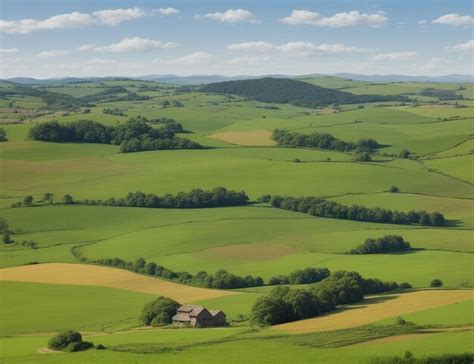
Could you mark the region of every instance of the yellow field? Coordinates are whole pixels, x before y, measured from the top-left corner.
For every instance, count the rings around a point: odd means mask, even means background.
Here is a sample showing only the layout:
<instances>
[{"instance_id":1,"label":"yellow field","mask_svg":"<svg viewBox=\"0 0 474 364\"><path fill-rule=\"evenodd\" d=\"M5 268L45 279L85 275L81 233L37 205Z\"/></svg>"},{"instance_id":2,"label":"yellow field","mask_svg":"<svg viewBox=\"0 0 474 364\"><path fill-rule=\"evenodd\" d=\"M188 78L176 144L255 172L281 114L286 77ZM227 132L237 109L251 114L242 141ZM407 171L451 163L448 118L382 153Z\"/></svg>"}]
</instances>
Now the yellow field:
<instances>
[{"instance_id":1,"label":"yellow field","mask_svg":"<svg viewBox=\"0 0 474 364\"><path fill-rule=\"evenodd\" d=\"M209 135L209 137L227 142L233 144L248 146L271 146L276 145L276 142L271 139L272 132L265 130L255 130L251 131L244 131L226 132L222 132L216 133Z\"/></svg>"},{"instance_id":2,"label":"yellow field","mask_svg":"<svg viewBox=\"0 0 474 364\"><path fill-rule=\"evenodd\" d=\"M304 320L273 326L273 328L283 330L294 333L325 331L348 328L369 324L384 319L436 307L474 299L474 290L427 290L402 294L378 296L366 299L363 304L347 305L334 313L310 319Z\"/></svg>"},{"instance_id":3,"label":"yellow field","mask_svg":"<svg viewBox=\"0 0 474 364\"><path fill-rule=\"evenodd\" d=\"M222 290L215 290L188 286L179 284L156 278L149 277L133 273L125 270L91 265L79 264L57 263L47 263L34 265L22 266L10 268L0 269L0 281L15 281L73 285L102 286L139 292L166 296L183 303L191 302L238 294L239 293Z\"/></svg>"}]
</instances>

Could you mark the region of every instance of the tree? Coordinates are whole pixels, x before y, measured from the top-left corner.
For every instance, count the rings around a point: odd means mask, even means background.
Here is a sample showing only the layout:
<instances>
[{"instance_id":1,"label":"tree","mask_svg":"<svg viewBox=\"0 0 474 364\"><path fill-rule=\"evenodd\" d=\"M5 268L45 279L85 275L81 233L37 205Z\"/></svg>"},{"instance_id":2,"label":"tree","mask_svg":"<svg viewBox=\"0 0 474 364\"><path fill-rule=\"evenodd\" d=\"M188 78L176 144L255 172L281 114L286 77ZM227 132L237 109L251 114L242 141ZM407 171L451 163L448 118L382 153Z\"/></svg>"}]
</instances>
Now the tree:
<instances>
[{"instance_id":1,"label":"tree","mask_svg":"<svg viewBox=\"0 0 474 364\"><path fill-rule=\"evenodd\" d=\"M6 137L6 133L5 129L1 128L0 129L0 142L4 142L8 140Z\"/></svg>"},{"instance_id":2,"label":"tree","mask_svg":"<svg viewBox=\"0 0 474 364\"><path fill-rule=\"evenodd\" d=\"M74 202L74 201L72 196L68 194L66 194L65 196L64 194L63 200L63 204L73 204Z\"/></svg>"},{"instance_id":3,"label":"tree","mask_svg":"<svg viewBox=\"0 0 474 364\"><path fill-rule=\"evenodd\" d=\"M46 193L45 193L43 197L43 201L48 202L51 204L53 203L54 194L49 192L48 192Z\"/></svg>"},{"instance_id":4,"label":"tree","mask_svg":"<svg viewBox=\"0 0 474 364\"><path fill-rule=\"evenodd\" d=\"M5 229L2 234L2 239L5 244L9 244L13 242L12 241L10 234L10 231L7 229Z\"/></svg>"},{"instance_id":5,"label":"tree","mask_svg":"<svg viewBox=\"0 0 474 364\"><path fill-rule=\"evenodd\" d=\"M441 287L443 286L443 282L439 279L433 279L430 283L430 287Z\"/></svg>"},{"instance_id":6,"label":"tree","mask_svg":"<svg viewBox=\"0 0 474 364\"><path fill-rule=\"evenodd\" d=\"M23 205L29 207L30 207L34 204L33 203L34 198L30 195L26 196L25 196L23 200Z\"/></svg>"},{"instance_id":7,"label":"tree","mask_svg":"<svg viewBox=\"0 0 474 364\"><path fill-rule=\"evenodd\" d=\"M356 155L354 158L355 161L368 162L372 161L372 159L370 155L370 153L366 152L362 152L357 154Z\"/></svg>"},{"instance_id":8,"label":"tree","mask_svg":"<svg viewBox=\"0 0 474 364\"><path fill-rule=\"evenodd\" d=\"M396 193L400 192L399 188L396 186L391 186L390 188L390 192L395 193Z\"/></svg>"},{"instance_id":9,"label":"tree","mask_svg":"<svg viewBox=\"0 0 474 364\"><path fill-rule=\"evenodd\" d=\"M166 297L161 296L153 301L146 304L143 309L140 319L142 323L148 326L156 326L170 324L172 321L172 317L176 314L177 310L180 306L178 302Z\"/></svg>"}]
</instances>

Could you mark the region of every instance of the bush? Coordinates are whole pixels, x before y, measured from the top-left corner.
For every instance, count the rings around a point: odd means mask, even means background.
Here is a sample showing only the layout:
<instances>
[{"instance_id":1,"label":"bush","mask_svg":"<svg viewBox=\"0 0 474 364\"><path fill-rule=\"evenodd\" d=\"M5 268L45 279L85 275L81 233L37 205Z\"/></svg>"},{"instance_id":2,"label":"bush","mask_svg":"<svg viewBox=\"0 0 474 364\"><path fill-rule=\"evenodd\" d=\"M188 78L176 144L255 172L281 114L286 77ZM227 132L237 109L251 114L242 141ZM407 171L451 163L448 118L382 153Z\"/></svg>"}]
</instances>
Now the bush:
<instances>
[{"instance_id":1,"label":"bush","mask_svg":"<svg viewBox=\"0 0 474 364\"><path fill-rule=\"evenodd\" d=\"M327 268L315 268L309 267L301 270L297 270L287 275L283 275L272 277L270 278L269 283L270 285L287 284L304 284L315 283L320 281L328 277L330 273Z\"/></svg>"},{"instance_id":2,"label":"bush","mask_svg":"<svg viewBox=\"0 0 474 364\"><path fill-rule=\"evenodd\" d=\"M172 322L172 318L176 313L177 309L181 306L179 303L169 298L160 296L155 300L146 304L143 309L140 320L144 324L148 326L157 326L169 324Z\"/></svg>"},{"instance_id":3,"label":"bush","mask_svg":"<svg viewBox=\"0 0 474 364\"><path fill-rule=\"evenodd\" d=\"M82 341L82 336L78 331L69 330L57 334L49 340L48 345L49 348L55 350L61 350L71 352L81 351L86 350L94 346L91 342Z\"/></svg>"},{"instance_id":4,"label":"bush","mask_svg":"<svg viewBox=\"0 0 474 364\"><path fill-rule=\"evenodd\" d=\"M400 192L399 188L396 186L391 186L390 188L390 192L395 193L396 193Z\"/></svg>"},{"instance_id":5,"label":"bush","mask_svg":"<svg viewBox=\"0 0 474 364\"><path fill-rule=\"evenodd\" d=\"M104 345L100 344L99 343L96 347L97 350L105 350L106 348Z\"/></svg>"},{"instance_id":6,"label":"bush","mask_svg":"<svg viewBox=\"0 0 474 364\"><path fill-rule=\"evenodd\" d=\"M412 285L410 283L406 282L402 282L401 284L400 282L400 288L403 289L408 289L412 288Z\"/></svg>"},{"instance_id":7,"label":"bush","mask_svg":"<svg viewBox=\"0 0 474 364\"><path fill-rule=\"evenodd\" d=\"M441 287L443 286L443 282L439 279L433 279L430 283L430 287Z\"/></svg>"}]
</instances>

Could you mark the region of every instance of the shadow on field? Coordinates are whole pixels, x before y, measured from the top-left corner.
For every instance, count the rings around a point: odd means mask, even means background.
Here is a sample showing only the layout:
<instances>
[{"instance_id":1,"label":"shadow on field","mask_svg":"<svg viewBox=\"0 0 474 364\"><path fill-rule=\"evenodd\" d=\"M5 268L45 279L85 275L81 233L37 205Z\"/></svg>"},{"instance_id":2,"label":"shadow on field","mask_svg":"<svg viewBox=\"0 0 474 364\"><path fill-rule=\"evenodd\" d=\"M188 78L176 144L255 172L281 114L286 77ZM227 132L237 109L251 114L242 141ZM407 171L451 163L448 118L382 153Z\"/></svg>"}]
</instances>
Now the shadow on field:
<instances>
[{"instance_id":1,"label":"shadow on field","mask_svg":"<svg viewBox=\"0 0 474 364\"><path fill-rule=\"evenodd\" d=\"M459 220L446 220L444 226L447 227L458 227L463 226L463 221Z\"/></svg>"}]
</instances>

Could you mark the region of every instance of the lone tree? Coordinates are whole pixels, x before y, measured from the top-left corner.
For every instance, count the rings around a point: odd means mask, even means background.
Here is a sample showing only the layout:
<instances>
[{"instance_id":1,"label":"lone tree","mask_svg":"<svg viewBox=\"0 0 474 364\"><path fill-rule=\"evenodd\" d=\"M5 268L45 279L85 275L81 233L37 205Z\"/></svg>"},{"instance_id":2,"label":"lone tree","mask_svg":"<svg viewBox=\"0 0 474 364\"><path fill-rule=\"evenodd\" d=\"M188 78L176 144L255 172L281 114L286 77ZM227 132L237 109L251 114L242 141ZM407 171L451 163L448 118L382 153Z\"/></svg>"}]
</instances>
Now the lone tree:
<instances>
[{"instance_id":1,"label":"lone tree","mask_svg":"<svg viewBox=\"0 0 474 364\"><path fill-rule=\"evenodd\" d=\"M10 236L11 231L10 231L8 222L5 218L1 218L0 216L0 232L2 235L2 239L5 244L8 244L12 242L12 240Z\"/></svg>"},{"instance_id":2,"label":"lone tree","mask_svg":"<svg viewBox=\"0 0 474 364\"><path fill-rule=\"evenodd\" d=\"M63 204L72 204L74 203L73 198L71 195L67 194L65 196L64 194L63 200Z\"/></svg>"},{"instance_id":3,"label":"lone tree","mask_svg":"<svg viewBox=\"0 0 474 364\"><path fill-rule=\"evenodd\" d=\"M172 318L176 313L177 310L181 305L177 302L167 297L160 296L155 300L146 304L144 307L140 318L142 323L148 326L157 326L169 324L172 322Z\"/></svg>"},{"instance_id":4,"label":"lone tree","mask_svg":"<svg viewBox=\"0 0 474 364\"><path fill-rule=\"evenodd\" d=\"M23 205L26 206L31 207L33 204L34 198L30 195L26 196L25 196L23 200Z\"/></svg>"},{"instance_id":5,"label":"lone tree","mask_svg":"<svg viewBox=\"0 0 474 364\"><path fill-rule=\"evenodd\" d=\"M433 279L430 283L430 287L441 287L443 286L443 282L439 279Z\"/></svg>"},{"instance_id":6,"label":"lone tree","mask_svg":"<svg viewBox=\"0 0 474 364\"><path fill-rule=\"evenodd\" d=\"M43 201L48 202L51 204L53 203L54 194L49 192L48 192L46 193L45 193L43 197Z\"/></svg>"},{"instance_id":7,"label":"lone tree","mask_svg":"<svg viewBox=\"0 0 474 364\"><path fill-rule=\"evenodd\" d=\"M396 186L391 186L390 188L390 192L394 193L398 193L400 191L398 187Z\"/></svg>"}]
</instances>

